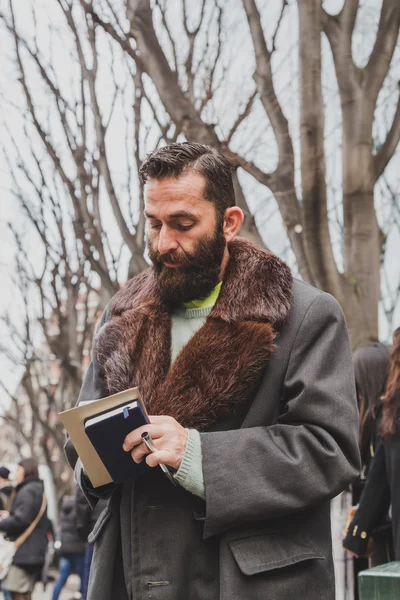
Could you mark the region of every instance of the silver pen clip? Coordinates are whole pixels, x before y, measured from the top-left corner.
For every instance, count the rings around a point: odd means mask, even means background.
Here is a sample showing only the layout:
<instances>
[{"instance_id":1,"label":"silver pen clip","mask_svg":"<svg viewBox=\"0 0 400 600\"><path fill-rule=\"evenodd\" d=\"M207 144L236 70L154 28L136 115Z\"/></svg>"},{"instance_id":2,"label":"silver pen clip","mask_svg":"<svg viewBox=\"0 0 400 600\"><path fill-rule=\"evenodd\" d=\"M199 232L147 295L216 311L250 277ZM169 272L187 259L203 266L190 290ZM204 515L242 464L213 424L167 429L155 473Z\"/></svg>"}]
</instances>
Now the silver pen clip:
<instances>
[{"instance_id":1,"label":"silver pen clip","mask_svg":"<svg viewBox=\"0 0 400 600\"><path fill-rule=\"evenodd\" d=\"M141 435L142 440L150 451L150 452L154 452L158 450L155 446L153 441L150 436L148 432L143 432ZM159 465L163 472L167 477L173 484L173 485L177 486L177 484L170 471L166 465L164 464L159 464Z\"/></svg>"}]
</instances>

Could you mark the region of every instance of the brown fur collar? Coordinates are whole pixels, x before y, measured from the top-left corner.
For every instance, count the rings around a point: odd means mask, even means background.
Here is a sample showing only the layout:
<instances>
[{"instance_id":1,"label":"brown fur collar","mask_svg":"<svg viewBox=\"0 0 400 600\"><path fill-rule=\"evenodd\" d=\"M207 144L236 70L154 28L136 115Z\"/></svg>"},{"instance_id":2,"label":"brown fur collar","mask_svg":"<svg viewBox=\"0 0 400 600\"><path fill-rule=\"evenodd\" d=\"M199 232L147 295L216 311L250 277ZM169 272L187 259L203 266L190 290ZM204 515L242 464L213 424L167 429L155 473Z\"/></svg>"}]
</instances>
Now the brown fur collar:
<instances>
[{"instance_id":1,"label":"brown fur collar","mask_svg":"<svg viewBox=\"0 0 400 600\"><path fill-rule=\"evenodd\" d=\"M110 394L135 386L139 387L150 414L167 414L173 416L184 426L205 430L211 427L238 404L248 403L272 353L275 332L284 322L290 308L292 278L288 266L271 253L242 239L237 239L229 245L230 258L218 300L202 328L192 337L171 366L170 361L171 337L171 318L157 292L153 272L149 269L131 280L114 297L109 308L110 318L100 330L95 340L94 353Z\"/></svg>"}]
</instances>

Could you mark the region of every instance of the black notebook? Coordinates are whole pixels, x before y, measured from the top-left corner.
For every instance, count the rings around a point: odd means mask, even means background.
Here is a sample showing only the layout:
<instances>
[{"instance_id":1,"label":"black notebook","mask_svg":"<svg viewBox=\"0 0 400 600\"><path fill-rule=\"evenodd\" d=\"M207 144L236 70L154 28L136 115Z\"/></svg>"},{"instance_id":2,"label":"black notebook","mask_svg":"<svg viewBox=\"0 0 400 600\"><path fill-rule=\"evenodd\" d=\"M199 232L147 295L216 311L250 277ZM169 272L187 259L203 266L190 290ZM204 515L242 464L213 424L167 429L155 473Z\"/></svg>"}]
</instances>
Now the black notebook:
<instances>
[{"instance_id":1,"label":"black notebook","mask_svg":"<svg viewBox=\"0 0 400 600\"><path fill-rule=\"evenodd\" d=\"M125 438L132 430L149 423L147 415L140 402L137 400L125 405L90 418L85 421L85 431L92 444L107 470L114 483L122 483L126 481L135 479L149 468L145 461L139 464L135 463L132 458L130 452L125 452L122 447Z\"/></svg>"}]
</instances>

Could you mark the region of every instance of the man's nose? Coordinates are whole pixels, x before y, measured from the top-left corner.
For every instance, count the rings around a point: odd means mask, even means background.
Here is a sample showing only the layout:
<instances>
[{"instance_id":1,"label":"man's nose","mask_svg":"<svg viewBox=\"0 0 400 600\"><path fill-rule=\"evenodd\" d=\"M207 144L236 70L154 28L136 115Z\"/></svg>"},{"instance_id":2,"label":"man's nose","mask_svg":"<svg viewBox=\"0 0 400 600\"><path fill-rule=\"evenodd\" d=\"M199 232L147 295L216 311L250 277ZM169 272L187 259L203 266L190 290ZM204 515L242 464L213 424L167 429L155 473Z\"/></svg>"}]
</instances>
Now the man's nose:
<instances>
[{"instance_id":1,"label":"man's nose","mask_svg":"<svg viewBox=\"0 0 400 600\"><path fill-rule=\"evenodd\" d=\"M170 251L177 249L179 245L175 238L174 233L172 230L163 226L160 231L159 235L158 244L158 250L160 254L164 254Z\"/></svg>"}]
</instances>

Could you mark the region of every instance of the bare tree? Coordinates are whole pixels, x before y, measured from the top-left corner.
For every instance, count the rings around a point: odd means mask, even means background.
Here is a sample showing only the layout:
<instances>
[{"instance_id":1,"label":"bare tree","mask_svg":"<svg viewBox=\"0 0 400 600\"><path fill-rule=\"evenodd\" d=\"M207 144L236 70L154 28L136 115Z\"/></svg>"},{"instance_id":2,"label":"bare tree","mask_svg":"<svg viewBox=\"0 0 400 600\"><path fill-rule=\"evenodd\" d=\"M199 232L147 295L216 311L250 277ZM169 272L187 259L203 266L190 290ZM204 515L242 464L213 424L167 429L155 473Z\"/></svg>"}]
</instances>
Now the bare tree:
<instances>
[{"instance_id":1,"label":"bare tree","mask_svg":"<svg viewBox=\"0 0 400 600\"><path fill-rule=\"evenodd\" d=\"M0 348L1 356L20 368L21 376L16 391L12 390L0 381L1 388L9 397L10 405L0 418L14 430L19 453L27 452L46 462L53 476L59 501L71 482L71 477L66 480L61 477L67 466L63 451L65 435L57 413L74 406L80 385L85 361L84 357L88 355L97 310L89 302L89 297L98 306L98 295L94 292L88 294L87 282L76 274L76 288L81 291L72 304L59 280L59 273L62 268L53 268L51 285L45 284L43 274L37 277L16 233L19 254L17 262L15 285L22 303L22 318L16 326L15 319L6 314L2 316L2 324L6 334ZM36 310L32 309L35 287L40 310L39 323ZM58 358L52 351L58 352Z\"/></svg>"},{"instance_id":2,"label":"bare tree","mask_svg":"<svg viewBox=\"0 0 400 600\"><path fill-rule=\"evenodd\" d=\"M17 76L22 94L20 105L13 105L9 97L2 94L3 105L19 115L19 128L11 127L3 112L0 149L10 180L10 196L20 206L19 218L10 223L16 250L16 268L13 283L15 297L21 300L20 311L11 310L2 317L4 336L0 352L11 363L18 366L21 377L16 391L0 381L12 404L2 417L16 432L17 438L30 452L46 460L52 472L60 496L66 490L59 476L66 464L62 449L66 438L57 413L75 405L88 359L95 321L99 311L119 287L119 283L145 267L143 198L135 181L143 154L142 146L151 130L142 125L141 73L107 40L103 41L107 54L107 81L111 92L104 102L104 64L98 50L98 34L103 35L83 11L77 14L69 2L56 2L61 22L48 20L46 43L39 33L42 16L32 4L29 36L18 23L11 0L0 18L12 41ZM123 114L118 121L125 127L120 140L125 147L126 163L122 182L112 173L115 163L106 140L114 114L119 111ZM65 81L56 62L56 48L64 39L66 56L74 66L72 80ZM104 227L104 220L113 221L113 228ZM127 198L123 208L120 193Z\"/></svg>"},{"instance_id":3,"label":"bare tree","mask_svg":"<svg viewBox=\"0 0 400 600\"><path fill-rule=\"evenodd\" d=\"M153 6L149 0L128 0L126 14L128 24L110 1L79 0L88 15L112 37L151 80L171 121L186 138L218 146L241 168L271 190L276 198L301 275L307 281L333 294L342 305L346 314L354 347L378 336L378 304L380 293L380 266L383 238L377 220L374 205L374 187L393 155L400 138L400 100L383 143L375 154L372 131L378 95L388 74L399 37L400 6L397 0L383 0L375 43L366 66L361 68L355 64L352 53L354 27L360 6L358 0L346 0L340 14L330 15L324 10L321 0L297 0L299 34L298 55L299 64L300 150L301 189L296 192L295 177L296 159L291 132L276 91L277 76L272 67L279 27L289 2L283 2L275 30L269 44L256 0L241 0L247 19L255 55L254 89L249 95L247 103L229 133L224 138L204 110L215 94L215 66L221 55L221 37L214 46L214 65L212 69L202 68L201 61L193 71L194 45L204 43L205 16L211 4L215 10L214 22L221 23L223 8L217 1L201 3L197 25L189 26L186 2L182 0L183 31L186 36L187 56L178 64L178 41L167 18L167 4L158 2ZM333 56L342 112L343 161L342 194L344 265L343 273L338 268L332 247L328 216L324 140L324 108L321 75L322 56L321 47L323 33L327 36ZM231 141L237 129L250 112L257 95L276 139L278 161L275 170L267 171L241 153L233 151ZM238 201L249 216L248 204L237 180ZM161 26L167 34L164 46L160 41L159 26L154 25L161 10ZM246 223L245 232L256 237L252 218ZM196 73L203 78L203 85L196 87ZM168 42L173 52L166 52Z\"/></svg>"},{"instance_id":4,"label":"bare tree","mask_svg":"<svg viewBox=\"0 0 400 600\"><path fill-rule=\"evenodd\" d=\"M12 192L42 243L42 272L33 269L18 230L14 231L19 258L39 294L38 314L49 353L54 355L66 374L73 398L77 397L82 375L82 348L78 348L76 304L84 281L89 282L89 273L96 273L102 307L119 287L119 282L145 268L143 196L136 175L151 138L151 146L185 137L216 145L238 166L235 183L238 202L247 214L243 233L261 243L262 224L257 227L238 174L245 172L274 194L302 278L334 294L344 306L355 346L377 335L377 310L379 294L379 271L386 239L379 227L374 208L374 187L394 152L400 135L399 103L392 119L385 125L379 146L375 150L372 129L377 98L390 67L398 37L400 6L391 0L383 0L375 45L364 70L354 64L351 47L359 4L347 0L338 16L329 15L318 1L297 3L299 30L299 66L300 152L298 161L296 142L280 102L273 62L288 2L282 2L268 39L256 0L243 0L242 17L247 17L247 35L253 54L253 86L228 127L215 122L219 109L217 100L231 59L225 20L230 1L204 0L194 7L184 0L175 3L181 22L180 39L170 17L170 4L157 0L152 6L148 0L111 1L107 0L52 0L62 20L49 24L49 54L38 36L38 11L33 3L30 36L18 24L12 1L8 1L8 9L0 13L1 19L12 40L18 78L24 101L15 108L22 117L22 143L5 121L2 148L12 179ZM343 178L338 192L341 202L335 208L342 240L343 272L339 270L332 245L327 196L324 107L321 39L324 31L332 50L342 108ZM251 142L254 138L253 120L258 128L261 113L275 139L277 160L274 169L265 170L256 151L238 151L237 135L248 126ZM124 112L123 142L126 149L125 184L118 186L108 138L115 113ZM68 38L68 56L75 68L74 79L67 87L52 57L61 33ZM385 274L382 286L389 288L383 306L388 320L392 323L399 290L387 287ZM98 52L107 45L109 102L102 102L105 78ZM389 182L386 190L394 209L384 233L397 218L395 196ZM49 335L48 315L58 321L59 338ZM104 224L106 204L115 223L113 230ZM301 186L296 185L296 167L301 169Z\"/></svg>"},{"instance_id":5,"label":"bare tree","mask_svg":"<svg viewBox=\"0 0 400 600\"><path fill-rule=\"evenodd\" d=\"M36 156L37 146L31 142L30 133L34 131L52 165L57 184L61 185L65 200L70 202L73 210L74 235L81 245L86 260L100 278L104 303L119 289L118 274L121 247L117 252L113 249L103 224L102 207L103 197L107 197L124 249L130 254L128 276L140 272L147 264L144 258L143 217L142 211L137 210L137 216L124 214L117 192L111 166L110 153L107 147L106 138L114 112L122 103L126 81L118 82L114 69L119 57L115 56L114 46L110 47L111 64L108 73L112 95L106 110L102 110L99 98L100 72L97 44L97 29L89 14L77 15L71 2L56 0L65 19L69 37L73 44L70 59L80 73L70 89L60 78L60 73L49 60L39 42L36 8L32 5L32 26L34 30L29 41L19 33L12 0L9 0L9 11L0 13L0 17L13 39L18 75L25 101L24 119L26 140L30 143L31 156ZM141 120L141 97L138 93L134 106L135 123L139 127ZM41 81L39 92L31 80L32 68ZM51 49L50 58L58 41L55 31L50 39ZM139 129L136 134L137 150L136 160L140 160ZM44 98L49 113L43 118L41 109ZM136 90L140 90L140 76L136 81ZM55 115L58 122L56 129L52 121ZM125 76L133 76L128 69ZM130 190L131 182L128 178L127 186ZM29 175L26 168L24 175L27 179Z\"/></svg>"},{"instance_id":6,"label":"bare tree","mask_svg":"<svg viewBox=\"0 0 400 600\"><path fill-rule=\"evenodd\" d=\"M70 213L57 177L47 158L40 159L34 152L32 146L27 148L31 161L26 162L12 133L8 131L8 148L4 147L4 140L0 144L12 182L12 194L32 231L34 248L38 242L40 250L30 253L23 230L15 224L9 224L15 242L16 254L13 284L18 312L2 314L1 320L5 334L0 345L0 354L12 364L18 366L21 374L16 392L0 381L1 388L9 397L11 404L1 418L14 429L20 442L25 444L31 454L45 460L53 475L59 499L69 486L60 477L67 465L63 450L65 434L57 413L74 406L80 390L83 372L88 363L94 327L102 301L99 287L100 277L92 271L81 241L74 236L74 217ZM10 143L15 152L10 153Z\"/></svg>"}]
</instances>

